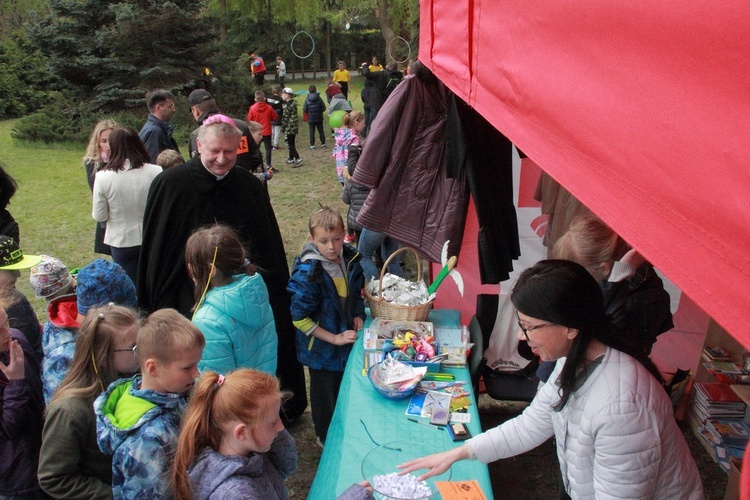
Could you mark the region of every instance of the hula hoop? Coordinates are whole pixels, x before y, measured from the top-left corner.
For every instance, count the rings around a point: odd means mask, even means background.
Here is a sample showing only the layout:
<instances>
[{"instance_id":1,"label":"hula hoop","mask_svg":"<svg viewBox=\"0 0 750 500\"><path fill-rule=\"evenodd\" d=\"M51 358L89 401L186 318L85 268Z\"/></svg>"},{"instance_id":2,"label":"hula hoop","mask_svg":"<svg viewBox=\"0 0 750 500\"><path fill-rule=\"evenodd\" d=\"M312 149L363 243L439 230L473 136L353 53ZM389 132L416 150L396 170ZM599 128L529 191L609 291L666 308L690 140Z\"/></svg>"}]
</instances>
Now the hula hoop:
<instances>
[{"instance_id":1,"label":"hula hoop","mask_svg":"<svg viewBox=\"0 0 750 500\"><path fill-rule=\"evenodd\" d=\"M350 101L358 98L360 94L359 90L355 87L350 85L348 91L348 98Z\"/></svg>"},{"instance_id":2,"label":"hula hoop","mask_svg":"<svg viewBox=\"0 0 750 500\"><path fill-rule=\"evenodd\" d=\"M388 45L388 54L393 61L397 63L402 64L406 63L410 59L411 53L411 48L409 42L405 39L403 37L397 36L390 41ZM393 57L392 52L392 47L393 41L397 40L402 40L406 45L408 49L407 57L402 60L397 60Z\"/></svg>"},{"instance_id":3,"label":"hula hoop","mask_svg":"<svg viewBox=\"0 0 750 500\"><path fill-rule=\"evenodd\" d=\"M315 43L313 38L308 32L304 31L300 31L295 34L291 40L290 45L291 52L297 57L301 59L306 59L310 57L314 53L315 47ZM310 51L306 56L302 56L296 53L293 46L295 40L300 34L304 34L308 36L312 43L312 47Z\"/></svg>"}]
</instances>

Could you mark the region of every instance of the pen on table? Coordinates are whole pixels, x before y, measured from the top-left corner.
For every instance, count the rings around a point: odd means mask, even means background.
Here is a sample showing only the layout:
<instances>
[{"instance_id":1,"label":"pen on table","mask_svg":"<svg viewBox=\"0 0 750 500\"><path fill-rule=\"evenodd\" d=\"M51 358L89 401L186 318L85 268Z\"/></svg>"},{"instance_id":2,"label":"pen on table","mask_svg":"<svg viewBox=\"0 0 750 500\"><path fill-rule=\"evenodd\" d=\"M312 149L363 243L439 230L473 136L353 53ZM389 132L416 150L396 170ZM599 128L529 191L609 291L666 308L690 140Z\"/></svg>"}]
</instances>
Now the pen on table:
<instances>
[{"instance_id":1,"label":"pen on table","mask_svg":"<svg viewBox=\"0 0 750 500\"><path fill-rule=\"evenodd\" d=\"M407 420L422 425L437 429L438 430L443 430L443 427L436 426L432 424L425 422L420 421L416 419L407 417Z\"/></svg>"}]
</instances>

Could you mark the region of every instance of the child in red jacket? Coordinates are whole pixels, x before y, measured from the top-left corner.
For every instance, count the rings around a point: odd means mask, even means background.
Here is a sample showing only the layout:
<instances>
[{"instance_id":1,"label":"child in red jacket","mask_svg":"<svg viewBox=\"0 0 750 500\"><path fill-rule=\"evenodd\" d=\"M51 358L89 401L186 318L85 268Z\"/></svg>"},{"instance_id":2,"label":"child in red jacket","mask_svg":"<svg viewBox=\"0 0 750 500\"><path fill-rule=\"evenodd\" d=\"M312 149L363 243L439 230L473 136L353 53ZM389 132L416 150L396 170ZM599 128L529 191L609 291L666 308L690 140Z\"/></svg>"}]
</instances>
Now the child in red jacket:
<instances>
[{"instance_id":1,"label":"child in red jacket","mask_svg":"<svg viewBox=\"0 0 750 500\"><path fill-rule=\"evenodd\" d=\"M270 105L266 103L266 98L263 91L259 90L255 92L255 103L250 106L247 116L247 121L254 121L262 124L262 140L265 150L266 169L271 169L272 139L272 122L279 120L278 115Z\"/></svg>"}]
</instances>

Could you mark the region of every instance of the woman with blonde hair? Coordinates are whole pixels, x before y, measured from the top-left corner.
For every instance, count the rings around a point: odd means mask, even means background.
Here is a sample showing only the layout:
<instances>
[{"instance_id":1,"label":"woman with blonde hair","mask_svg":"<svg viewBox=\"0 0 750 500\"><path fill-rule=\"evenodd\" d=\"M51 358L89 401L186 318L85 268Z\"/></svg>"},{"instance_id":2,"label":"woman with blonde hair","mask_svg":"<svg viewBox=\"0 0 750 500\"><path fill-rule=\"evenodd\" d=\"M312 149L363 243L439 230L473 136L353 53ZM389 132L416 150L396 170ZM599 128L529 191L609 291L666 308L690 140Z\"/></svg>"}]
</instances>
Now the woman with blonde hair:
<instances>
[{"instance_id":1,"label":"woman with blonde hair","mask_svg":"<svg viewBox=\"0 0 750 500\"><path fill-rule=\"evenodd\" d=\"M111 119L104 119L97 123L90 137L83 161L87 177L87 181L92 192L93 192L94 181L96 172L108 163L110 154L109 139L112 130L118 126L117 122ZM96 226L94 248L94 252L107 255L111 255L111 251L108 245L103 242L105 231L106 223L97 222Z\"/></svg>"},{"instance_id":2,"label":"woman with blonde hair","mask_svg":"<svg viewBox=\"0 0 750 500\"><path fill-rule=\"evenodd\" d=\"M45 492L55 498L112 499L111 457L102 453L99 449L96 436L96 420L93 405L94 400L114 380L137 372L136 339L140 319L136 311L130 308L111 304L89 310L78 331L75 352L69 372L55 393L46 411L38 473L39 482Z\"/></svg>"},{"instance_id":3,"label":"woman with blonde hair","mask_svg":"<svg viewBox=\"0 0 750 500\"><path fill-rule=\"evenodd\" d=\"M669 294L665 291L662 280L656 273L652 265L633 249L608 226L594 216L580 216L573 220L567 232L552 247L551 258L570 260L581 264L598 282L603 294L606 314L618 332L646 355L650 353L657 336L673 328Z\"/></svg>"}]
</instances>

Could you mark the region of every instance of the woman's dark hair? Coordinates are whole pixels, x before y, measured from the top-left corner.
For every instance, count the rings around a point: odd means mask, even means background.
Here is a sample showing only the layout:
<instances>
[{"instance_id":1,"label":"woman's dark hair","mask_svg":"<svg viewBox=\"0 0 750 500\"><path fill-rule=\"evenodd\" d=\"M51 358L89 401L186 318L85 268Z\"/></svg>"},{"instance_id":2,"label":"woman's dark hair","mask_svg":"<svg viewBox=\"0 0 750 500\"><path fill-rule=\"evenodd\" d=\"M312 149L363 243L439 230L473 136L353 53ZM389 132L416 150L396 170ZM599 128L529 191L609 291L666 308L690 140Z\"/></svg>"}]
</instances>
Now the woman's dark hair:
<instances>
[{"instance_id":1,"label":"woman's dark hair","mask_svg":"<svg viewBox=\"0 0 750 500\"><path fill-rule=\"evenodd\" d=\"M0 163L0 208L6 208L17 189L17 183L14 178L7 173L3 165Z\"/></svg>"},{"instance_id":2,"label":"woman's dark hair","mask_svg":"<svg viewBox=\"0 0 750 500\"><path fill-rule=\"evenodd\" d=\"M132 127L121 126L113 129L109 137L110 153L110 162L103 167L104 170L119 171L124 171L126 160L129 160L131 169L141 168L146 163L150 162L150 156L138 135Z\"/></svg>"},{"instance_id":3,"label":"woman's dark hair","mask_svg":"<svg viewBox=\"0 0 750 500\"><path fill-rule=\"evenodd\" d=\"M571 395L577 388L577 379L586 362L586 354L591 340L595 339L612 348L628 354L643 364L658 380L662 381L661 376L652 361L631 342L616 333L605 313L602 291L596 281L583 266L571 261L561 260L543 260L522 272L512 290L511 300L517 310L525 315L566 327L577 329L579 333L573 340L559 379L561 399L553 407L558 411L564 407Z\"/></svg>"}]
</instances>

